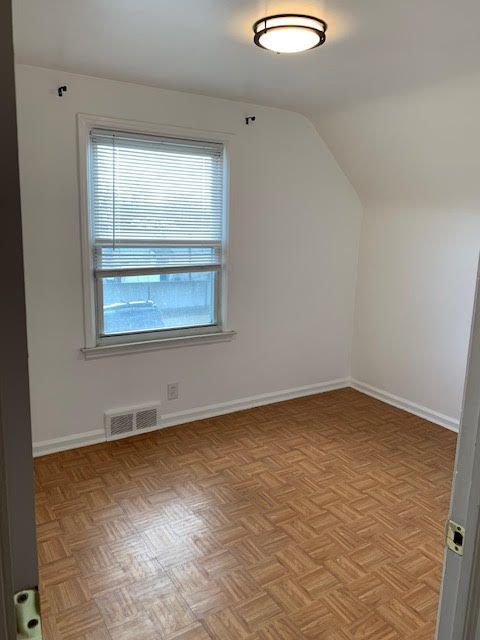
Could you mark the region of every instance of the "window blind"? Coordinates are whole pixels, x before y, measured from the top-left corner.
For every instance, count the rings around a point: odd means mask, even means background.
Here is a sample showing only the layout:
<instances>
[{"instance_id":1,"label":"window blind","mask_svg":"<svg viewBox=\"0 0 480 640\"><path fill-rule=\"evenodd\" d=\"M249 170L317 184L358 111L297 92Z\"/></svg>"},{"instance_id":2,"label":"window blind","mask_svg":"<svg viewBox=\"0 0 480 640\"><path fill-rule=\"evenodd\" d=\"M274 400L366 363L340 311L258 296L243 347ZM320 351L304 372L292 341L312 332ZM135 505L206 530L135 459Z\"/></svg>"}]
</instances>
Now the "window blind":
<instances>
[{"instance_id":1,"label":"window blind","mask_svg":"<svg viewBox=\"0 0 480 640\"><path fill-rule=\"evenodd\" d=\"M162 270L220 265L222 259L223 215L223 144L133 134L97 129L90 132L90 203L94 269L98 273L121 270Z\"/></svg>"}]
</instances>

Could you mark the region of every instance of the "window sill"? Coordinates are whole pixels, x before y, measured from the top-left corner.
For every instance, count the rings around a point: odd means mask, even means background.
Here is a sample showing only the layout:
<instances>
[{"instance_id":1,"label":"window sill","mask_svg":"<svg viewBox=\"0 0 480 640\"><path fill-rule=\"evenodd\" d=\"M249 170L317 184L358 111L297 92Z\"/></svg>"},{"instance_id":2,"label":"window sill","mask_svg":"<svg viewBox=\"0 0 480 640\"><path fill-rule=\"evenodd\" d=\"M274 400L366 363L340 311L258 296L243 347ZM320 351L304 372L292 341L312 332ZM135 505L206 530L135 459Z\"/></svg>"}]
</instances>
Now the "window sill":
<instances>
[{"instance_id":1,"label":"window sill","mask_svg":"<svg viewBox=\"0 0 480 640\"><path fill-rule=\"evenodd\" d=\"M131 353L148 352L160 349L189 346L231 341L236 335L236 331L223 331L223 332L185 336L137 342L115 344L85 348L81 349L85 359L94 359L118 355L123 355Z\"/></svg>"}]
</instances>

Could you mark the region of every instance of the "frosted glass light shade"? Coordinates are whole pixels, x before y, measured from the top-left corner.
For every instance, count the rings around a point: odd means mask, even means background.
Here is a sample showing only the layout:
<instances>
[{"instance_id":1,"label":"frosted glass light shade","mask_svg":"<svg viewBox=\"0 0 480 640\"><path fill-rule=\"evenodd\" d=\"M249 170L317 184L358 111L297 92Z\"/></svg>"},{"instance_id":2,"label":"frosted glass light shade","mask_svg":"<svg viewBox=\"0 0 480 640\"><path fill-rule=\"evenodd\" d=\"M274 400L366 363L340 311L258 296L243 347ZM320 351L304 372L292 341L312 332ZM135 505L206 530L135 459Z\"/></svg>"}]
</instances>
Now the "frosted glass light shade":
<instances>
[{"instance_id":1,"label":"frosted glass light shade","mask_svg":"<svg viewBox=\"0 0 480 640\"><path fill-rule=\"evenodd\" d=\"M260 47L279 53L295 53L305 51L321 45L325 42L327 25L323 20L309 16L294 14L283 14L263 18L255 23L253 27L254 33L254 42Z\"/></svg>"}]
</instances>

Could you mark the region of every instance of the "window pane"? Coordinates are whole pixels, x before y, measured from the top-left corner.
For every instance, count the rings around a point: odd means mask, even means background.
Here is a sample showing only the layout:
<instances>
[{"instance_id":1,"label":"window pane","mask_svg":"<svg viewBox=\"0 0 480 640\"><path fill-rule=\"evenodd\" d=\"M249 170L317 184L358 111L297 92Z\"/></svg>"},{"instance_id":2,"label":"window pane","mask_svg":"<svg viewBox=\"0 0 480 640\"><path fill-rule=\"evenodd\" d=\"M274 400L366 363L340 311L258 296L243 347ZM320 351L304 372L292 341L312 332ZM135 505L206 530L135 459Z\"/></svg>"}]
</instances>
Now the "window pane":
<instances>
[{"instance_id":1,"label":"window pane","mask_svg":"<svg viewBox=\"0 0 480 640\"><path fill-rule=\"evenodd\" d=\"M172 329L215 324L215 288L216 272L188 272L180 273L116 277L103 278L103 295L104 335Z\"/></svg>"}]
</instances>

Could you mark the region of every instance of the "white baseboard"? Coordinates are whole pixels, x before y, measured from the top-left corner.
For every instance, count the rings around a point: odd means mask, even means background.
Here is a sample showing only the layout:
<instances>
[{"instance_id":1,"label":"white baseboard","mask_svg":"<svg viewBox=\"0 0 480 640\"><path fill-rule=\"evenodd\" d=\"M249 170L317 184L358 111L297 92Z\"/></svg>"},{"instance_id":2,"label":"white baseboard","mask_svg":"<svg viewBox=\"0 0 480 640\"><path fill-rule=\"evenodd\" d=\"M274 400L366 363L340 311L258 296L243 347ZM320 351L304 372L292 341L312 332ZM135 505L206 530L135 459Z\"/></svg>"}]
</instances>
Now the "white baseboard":
<instances>
[{"instance_id":1,"label":"white baseboard","mask_svg":"<svg viewBox=\"0 0 480 640\"><path fill-rule=\"evenodd\" d=\"M337 379L331 381L289 389L277 392L267 393L183 411L162 414L162 420L158 429L166 428L207 418L226 414L259 406L266 405L301 397L349 387L350 383L348 379ZM100 429L79 434L48 440L36 442L33 446L33 453L34 457L45 455L52 453L81 447L106 441L105 430Z\"/></svg>"},{"instance_id":2,"label":"white baseboard","mask_svg":"<svg viewBox=\"0 0 480 640\"><path fill-rule=\"evenodd\" d=\"M386 403L401 409L453 431L458 433L459 429L459 420L443 414L434 411L428 408L367 384L354 379L350 379L350 386L355 389L365 394L373 397Z\"/></svg>"},{"instance_id":3,"label":"white baseboard","mask_svg":"<svg viewBox=\"0 0 480 640\"><path fill-rule=\"evenodd\" d=\"M267 393L222 403L214 404L187 410L162 414L162 422L157 429L162 429L203 419L218 416L259 406L271 404L296 398L344 388L351 387L365 394L425 419L455 432L459 432L459 421L453 418L437 412L390 393L354 379L345 378L276 392ZM87 432L34 443L33 448L34 457L95 444L107 441L104 428Z\"/></svg>"},{"instance_id":4,"label":"white baseboard","mask_svg":"<svg viewBox=\"0 0 480 640\"><path fill-rule=\"evenodd\" d=\"M106 441L105 430L103 429L96 430L90 431L81 434L77 434L33 443L33 456L36 457L66 450L73 449Z\"/></svg>"}]
</instances>

